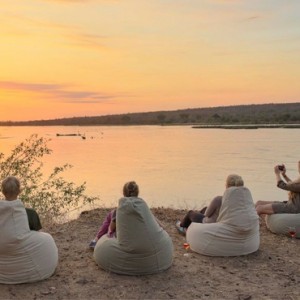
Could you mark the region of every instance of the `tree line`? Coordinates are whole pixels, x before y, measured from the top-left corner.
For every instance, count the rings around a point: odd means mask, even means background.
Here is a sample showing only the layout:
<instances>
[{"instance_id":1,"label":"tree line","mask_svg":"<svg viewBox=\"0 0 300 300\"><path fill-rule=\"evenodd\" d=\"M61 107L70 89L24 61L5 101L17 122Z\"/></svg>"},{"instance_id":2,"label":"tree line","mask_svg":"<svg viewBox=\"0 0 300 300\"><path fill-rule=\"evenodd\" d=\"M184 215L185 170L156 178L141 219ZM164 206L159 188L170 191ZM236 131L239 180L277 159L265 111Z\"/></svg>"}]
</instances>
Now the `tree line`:
<instances>
[{"instance_id":1,"label":"tree line","mask_svg":"<svg viewBox=\"0 0 300 300\"><path fill-rule=\"evenodd\" d=\"M249 105L223 106L217 107L201 108L185 109L169 111L162 111L138 113L130 113L114 115L94 116L77 117L45 120L38 120L19 122L10 121L0 122L0 126L54 126L61 125L65 126L80 125L84 126L93 125L93 126L100 125L176 125L180 124L203 125L222 125L255 124L300 124L300 103L288 103L274 104Z\"/></svg>"}]
</instances>

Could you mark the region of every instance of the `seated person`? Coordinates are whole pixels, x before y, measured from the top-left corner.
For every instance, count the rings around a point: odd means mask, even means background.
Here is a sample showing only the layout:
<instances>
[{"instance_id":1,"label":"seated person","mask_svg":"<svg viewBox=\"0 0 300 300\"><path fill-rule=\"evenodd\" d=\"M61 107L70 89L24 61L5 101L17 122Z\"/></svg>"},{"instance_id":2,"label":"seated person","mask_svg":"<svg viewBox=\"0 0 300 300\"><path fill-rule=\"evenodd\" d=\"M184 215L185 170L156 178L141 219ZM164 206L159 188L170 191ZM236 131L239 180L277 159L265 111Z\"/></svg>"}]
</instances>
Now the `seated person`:
<instances>
[{"instance_id":1,"label":"seated person","mask_svg":"<svg viewBox=\"0 0 300 300\"><path fill-rule=\"evenodd\" d=\"M40 220L39 216L35 210L31 208L25 208L27 214L29 225L30 230L38 231L42 229L41 221Z\"/></svg>"},{"instance_id":2,"label":"seated person","mask_svg":"<svg viewBox=\"0 0 300 300\"><path fill-rule=\"evenodd\" d=\"M123 193L124 197L119 200L119 204L117 208L116 219L116 238L110 238L104 234L98 241L94 250L94 258L97 264L105 270L119 274L132 275L146 275L161 272L169 268L172 264L173 248L172 240L164 229L159 224L144 200L138 197L139 193L139 186L133 181L124 184Z\"/></svg>"},{"instance_id":3,"label":"seated person","mask_svg":"<svg viewBox=\"0 0 300 300\"><path fill-rule=\"evenodd\" d=\"M90 249L94 249L98 240L104 235L106 234L110 237L116 237L116 209L115 209L110 212L107 215L99 230L94 239L90 242L89 247Z\"/></svg>"},{"instance_id":4,"label":"seated person","mask_svg":"<svg viewBox=\"0 0 300 300\"><path fill-rule=\"evenodd\" d=\"M288 200L283 202L277 201L257 201L256 206L257 213L260 215L266 215L266 224L269 230L274 233L281 234L288 234L292 229L296 232L295 236L300 239L300 178L293 181L286 175L286 169L284 165L277 165L274 169L276 177L277 185L281 189L289 191L288 196ZM300 160L298 163L298 171L300 174ZM283 180L281 177L282 174Z\"/></svg>"},{"instance_id":5,"label":"seated person","mask_svg":"<svg viewBox=\"0 0 300 300\"><path fill-rule=\"evenodd\" d=\"M0 201L0 230L0 283L5 284L15 284L39 281L50 277L54 272L58 262L58 253L56 245L50 234L30 230L28 218L24 205L18 198L21 190L19 181L16 177L10 176L3 180L1 187L2 192L5 197L5 200Z\"/></svg>"},{"instance_id":6,"label":"seated person","mask_svg":"<svg viewBox=\"0 0 300 300\"><path fill-rule=\"evenodd\" d=\"M293 181L286 175L286 169L284 165L278 165L274 167L274 170L277 182L277 186L282 189L289 191L289 197L288 201L278 202L280 201L257 201L256 206L257 213L260 215L264 214L268 215L281 213L294 214L300 213L300 179ZM300 174L300 160L298 163L298 170ZM286 181L285 183L281 177L281 174L284 179Z\"/></svg>"},{"instance_id":7,"label":"seated person","mask_svg":"<svg viewBox=\"0 0 300 300\"><path fill-rule=\"evenodd\" d=\"M252 197L250 192L245 186L231 186L226 189L222 198L222 204L219 213L219 215L215 223L198 223L192 222L187 231L186 238L191 250L204 255L215 256L232 256L245 255L257 251L259 247L260 238L259 235L259 218L256 212Z\"/></svg>"},{"instance_id":8,"label":"seated person","mask_svg":"<svg viewBox=\"0 0 300 300\"><path fill-rule=\"evenodd\" d=\"M213 223L217 220L222 202L222 196L216 196L205 210L203 208L201 212L190 210L181 221L176 221L176 228L180 233L185 235L187 229L192 222L201 223ZM227 177L225 185L226 189L232 186L243 186L244 184L243 180L240 175L232 174Z\"/></svg>"},{"instance_id":9,"label":"seated person","mask_svg":"<svg viewBox=\"0 0 300 300\"><path fill-rule=\"evenodd\" d=\"M31 208L25 208L28 220L30 230L38 231L42 229L41 221L40 220L39 216L35 210ZM20 189L20 184L18 180L19 179L16 179L16 183L19 187L18 186L19 191L18 194L11 193L2 189L2 191L5 197L5 200L10 201L17 199L18 196L21 190Z\"/></svg>"}]
</instances>

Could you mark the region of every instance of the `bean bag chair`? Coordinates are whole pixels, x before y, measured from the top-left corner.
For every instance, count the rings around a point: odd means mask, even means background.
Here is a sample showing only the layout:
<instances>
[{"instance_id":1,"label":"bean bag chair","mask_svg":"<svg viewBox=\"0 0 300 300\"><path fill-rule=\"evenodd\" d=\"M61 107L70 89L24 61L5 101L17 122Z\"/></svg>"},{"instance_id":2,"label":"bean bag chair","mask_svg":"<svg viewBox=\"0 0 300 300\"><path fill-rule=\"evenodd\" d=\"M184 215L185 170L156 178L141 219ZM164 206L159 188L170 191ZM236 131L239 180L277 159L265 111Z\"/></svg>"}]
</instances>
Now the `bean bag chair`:
<instances>
[{"instance_id":1,"label":"bean bag chair","mask_svg":"<svg viewBox=\"0 0 300 300\"><path fill-rule=\"evenodd\" d=\"M167 269L172 265L173 250L173 246L170 236L159 225L144 200L137 197L124 197L119 200L119 205L117 209L116 226L117 238L110 238L106 235L101 237L94 250L94 258L97 264L106 271L122 274L131 275L144 275L157 273Z\"/></svg>"},{"instance_id":2,"label":"bean bag chair","mask_svg":"<svg viewBox=\"0 0 300 300\"><path fill-rule=\"evenodd\" d=\"M250 191L245 187L229 187L224 194L217 223L192 223L189 227L186 234L187 241L190 245L191 250L209 256L236 256L249 254L258 250L260 241L259 230L259 218L256 212Z\"/></svg>"},{"instance_id":3,"label":"bean bag chair","mask_svg":"<svg viewBox=\"0 0 300 300\"><path fill-rule=\"evenodd\" d=\"M5 284L16 284L40 281L49 277L54 273L58 260L58 251L55 243L50 234L34 231L30 231L26 212L23 203L19 200L13 201L0 201L0 251L0 283Z\"/></svg>"},{"instance_id":4,"label":"bean bag chair","mask_svg":"<svg viewBox=\"0 0 300 300\"><path fill-rule=\"evenodd\" d=\"M300 213L298 214L276 214L268 215L266 218L266 224L268 229L272 232L276 234L282 234L287 235L289 227L295 227L296 229L296 238L300 238Z\"/></svg>"}]
</instances>

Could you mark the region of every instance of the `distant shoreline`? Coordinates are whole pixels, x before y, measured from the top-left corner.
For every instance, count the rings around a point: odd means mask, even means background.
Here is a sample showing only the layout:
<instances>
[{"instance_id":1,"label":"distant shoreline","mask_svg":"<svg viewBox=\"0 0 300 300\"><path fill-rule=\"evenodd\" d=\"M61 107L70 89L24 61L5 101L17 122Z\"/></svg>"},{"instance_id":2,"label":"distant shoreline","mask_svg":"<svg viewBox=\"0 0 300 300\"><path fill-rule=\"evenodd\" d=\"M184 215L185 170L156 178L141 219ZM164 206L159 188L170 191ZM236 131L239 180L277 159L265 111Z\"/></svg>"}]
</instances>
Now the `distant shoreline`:
<instances>
[{"instance_id":1,"label":"distant shoreline","mask_svg":"<svg viewBox=\"0 0 300 300\"><path fill-rule=\"evenodd\" d=\"M300 102L298 103L265 104L247 105L225 106L201 108L190 108L177 110L144 112L136 113L128 113L108 115L76 117L23 121L0 121L0 126L129 126L142 126L144 125L149 126L153 125L158 126L185 125L196 126L196 128L223 128L242 129L271 128L300 128Z\"/></svg>"},{"instance_id":2,"label":"distant shoreline","mask_svg":"<svg viewBox=\"0 0 300 300\"><path fill-rule=\"evenodd\" d=\"M300 124L234 124L236 125L230 124L203 124L199 125L183 123L171 124L83 124L85 125L79 124L66 125L58 124L29 124L24 124L4 125L0 123L0 127L56 127L54 126L61 127L91 127L91 126L95 127L114 126L118 127L139 126L164 126L168 127L179 126L189 126L194 129L275 129L279 128L290 129L296 129L300 128ZM59 132L57 135L60 136ZM71 134L74 135L79 135L77 134Z\"/></svg>"},{"instance_id":3,"label":"distant shoreline","mask_svg":"<svg viewBox=\"0 0 300 300\"><path fill-rule=\"evenodd\" d=\"M200 129L256 129L265 128L269 129L278 128L282 128L293 129L300 128L300 124L254 124L244 125L238 124L240 125L197 125L191 127L195 129Z\"/></svg>"}]
</instances>

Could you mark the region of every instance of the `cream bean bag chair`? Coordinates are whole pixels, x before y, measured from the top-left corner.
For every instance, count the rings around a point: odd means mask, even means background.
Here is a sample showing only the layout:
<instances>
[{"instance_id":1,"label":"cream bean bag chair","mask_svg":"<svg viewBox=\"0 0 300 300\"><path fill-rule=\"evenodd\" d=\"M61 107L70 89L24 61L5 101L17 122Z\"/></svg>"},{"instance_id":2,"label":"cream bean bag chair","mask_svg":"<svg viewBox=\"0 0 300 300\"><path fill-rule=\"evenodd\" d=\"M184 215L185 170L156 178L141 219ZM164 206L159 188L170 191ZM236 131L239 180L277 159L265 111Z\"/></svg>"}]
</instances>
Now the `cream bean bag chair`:
<instances>
[{"instance_id":1,"label":"cream bean bag chair","mask_svg":"<svg viewBox=\"0 0 300 300\"><path fill-rule=\"evenodd\" d=\"M210 223L206 224L198 223L192 223L189 227L186 234L187 240L192 250L201 254L212 256L236 256L249 254L258 250L260 241L259 230L259 218L256 212L250 191L245 187L229 187L224 194L217 223Z\"/></svg>"},{"instance_id":2,"label":"cream bean bag chair","mask_svg":"<svg viewBox=\"0 0 300 300\"><path fill-rule=\"evenodd\" d=\"M266 219L267 228L272 232L276 234L283 234L287 235L289 227L295 227L296 229L296 237L300 239L300 214L273 214L267 216Z\"/></svg>"},{"instance_id":3,"label":"cream bean bag chair","mask_svg":"<svg viewBox=\"0 0 300 300\"><path fill-rule=\"evenodd\" d=\"M94 250L94 258L97 264L106 271L122 274L131 275L142 275L158 273L167 269L172 265L173 245L170 236L159 225L144 200L137 197L125 197L120 199L116 219L117 238L110 238L106 235L101 237Z\"/></svg>"},{"instance_id":4,"label":"cream bean bag chair","mask_svg":"<svg viewBox=\"0 0 300 300\"><path fill-rule=\"evenodd\" d=\"M58 253L57 248L53 239L50 234L34 231L30 231L26 212L23 204L20 200L8 201L4 200L0 202L0 278L0 283L5 284L15 284L39 281L48 278L54 273L58 260Z\"/></svg>"}]
</instances>

